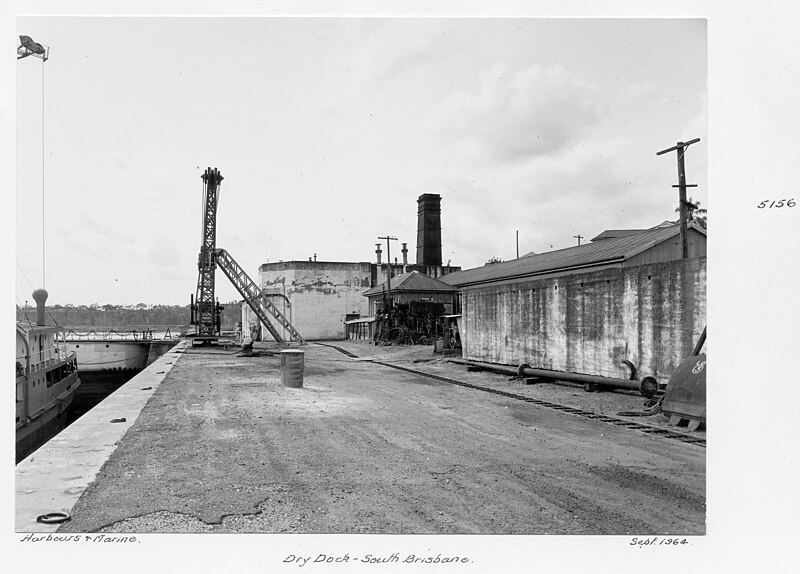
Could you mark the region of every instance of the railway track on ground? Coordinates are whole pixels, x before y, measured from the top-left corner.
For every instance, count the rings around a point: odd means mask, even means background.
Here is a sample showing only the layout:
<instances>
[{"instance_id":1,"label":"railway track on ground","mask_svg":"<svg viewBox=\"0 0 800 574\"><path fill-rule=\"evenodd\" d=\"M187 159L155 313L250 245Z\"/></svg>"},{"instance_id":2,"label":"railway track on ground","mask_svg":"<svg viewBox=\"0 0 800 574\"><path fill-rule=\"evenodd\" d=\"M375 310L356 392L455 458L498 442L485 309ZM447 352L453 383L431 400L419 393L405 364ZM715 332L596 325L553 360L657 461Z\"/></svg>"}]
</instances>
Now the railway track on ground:
<instances>
[{"instance_id":1,"label":"railway track on ground","mask_svg":"<svg viewBox=\"0 0 800 574\"><path fill-rule=\"evenodd\" d=\"M469 383L423 371L374 359L365 359L364 361L455 385L534 404L543 407L563 412L588 419L601 421L616 426L626 428L655 436L676 440L706 448L706 438L694 436L668 429L645 424L638 422L559 404L502 390ZM322 346L330 347L351 358L359 358L358 356L340 347L331 344L315 343Z\"/></svg>"}]
</instances>

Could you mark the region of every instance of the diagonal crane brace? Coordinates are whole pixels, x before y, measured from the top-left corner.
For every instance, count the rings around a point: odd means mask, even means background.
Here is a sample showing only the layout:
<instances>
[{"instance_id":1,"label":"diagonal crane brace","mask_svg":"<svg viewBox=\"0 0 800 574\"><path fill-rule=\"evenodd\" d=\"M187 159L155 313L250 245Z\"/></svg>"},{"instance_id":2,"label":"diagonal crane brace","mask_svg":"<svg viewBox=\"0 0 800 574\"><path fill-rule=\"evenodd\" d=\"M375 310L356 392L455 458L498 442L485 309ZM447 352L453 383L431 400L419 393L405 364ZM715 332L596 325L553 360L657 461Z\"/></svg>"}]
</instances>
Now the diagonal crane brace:
<instances>
[{"instance_id":1,"label":"diagonal crane brace","mask_svg":"<svg viewBox=\"0 0 800 574\"><path fill-rule=\"evenodd\" d=\"M215 341L220 328L215 318L220 308L215 303L215 271L218 266L223 271L277 342L282 342L283 338L267 316L271 315L290 334L292 339L304 345L306 341L237 263L225 250L216 248L216 218L220 184L223 178L217 169L209 167L201 177L204 182L204 212L202 232L202 242L198 259L197 301L192 303L192 323L197 323L196 340L207 342ZM196 311L197 321L193 317Z\"/></svg>"},{"instance_id":2,"label":"diagonal crane brace","mask_svg":"<svg viewBox=\"0 0 800 574\"><path fill-rule=\"evenodd\" d=\"M307 344L304 339L272 302L265 297L261 290L231 256L225 249L215 249L215 258L217 265L229 279L246 302L256 314L276 341L281 342L282 338L268 318L267 313L271 314L278 323L291 334L292 339L297 341L301 344Z\"/></svg>"}]
</instances>

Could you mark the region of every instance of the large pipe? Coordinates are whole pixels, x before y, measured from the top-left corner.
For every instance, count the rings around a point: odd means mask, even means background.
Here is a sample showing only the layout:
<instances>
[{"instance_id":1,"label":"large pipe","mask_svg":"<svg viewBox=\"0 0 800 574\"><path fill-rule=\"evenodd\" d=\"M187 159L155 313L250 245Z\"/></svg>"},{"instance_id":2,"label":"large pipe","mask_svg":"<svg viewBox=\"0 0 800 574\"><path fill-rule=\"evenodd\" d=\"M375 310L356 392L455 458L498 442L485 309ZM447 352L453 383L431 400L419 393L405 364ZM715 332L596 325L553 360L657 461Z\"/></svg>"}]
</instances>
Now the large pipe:
<instances>
[{"instance_id":1,"label":"large pipe","mask_svg":"<svg viewBox=\"0 0 800 574\"><path fill-rule=\"evenodd\" d=\"M640 381L635 380L589 375L576 373L532 368L524 366L522 368L468 360L451 359L452 362L466 365L479 367L483 369L507 374L546 378L617 388L624 388L639 391L644 397L652 397L658 390L658 382L651 377L646 377Z\"/></svg>"}]
</instances>

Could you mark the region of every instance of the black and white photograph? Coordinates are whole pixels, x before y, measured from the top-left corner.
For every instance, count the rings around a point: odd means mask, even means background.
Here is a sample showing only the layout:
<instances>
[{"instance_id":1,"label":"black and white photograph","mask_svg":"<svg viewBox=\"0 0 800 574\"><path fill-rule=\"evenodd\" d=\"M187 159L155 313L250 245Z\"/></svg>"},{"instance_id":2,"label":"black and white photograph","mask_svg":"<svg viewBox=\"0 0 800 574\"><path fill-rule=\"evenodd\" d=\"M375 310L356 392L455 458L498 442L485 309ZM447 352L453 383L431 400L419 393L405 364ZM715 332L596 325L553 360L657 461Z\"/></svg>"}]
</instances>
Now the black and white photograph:
<instances>
[{"instance_id":1,"label":"black and white photograph","mask_svg":"<svg viewBox=\"0 0 800 574\"><path fill-rule=\"evenodd\" d=\"M797 345L797 170L798 116L796 56L776 53L793 27L778 17L779 2L721 12L680 2L677 9L579 11L510 6L499 10L392 6L386 13L354 1L336 11L252 3L152 8L86 6L65 11L47 3L23 3L2 22L7 33L3 121L8 122L3 240L15 249L6 263L7 310L15 296L15 354L15 462L4 490L9 500L4 546L13 548L14 571L47 563L67 572L216 571L416 572L577 571L632 572L743 566L739 553L768 571L783 571L797 554L791 543L797 527L777 520L798 510L794 378L785 359Z\"/></svg>"}]
</instances>

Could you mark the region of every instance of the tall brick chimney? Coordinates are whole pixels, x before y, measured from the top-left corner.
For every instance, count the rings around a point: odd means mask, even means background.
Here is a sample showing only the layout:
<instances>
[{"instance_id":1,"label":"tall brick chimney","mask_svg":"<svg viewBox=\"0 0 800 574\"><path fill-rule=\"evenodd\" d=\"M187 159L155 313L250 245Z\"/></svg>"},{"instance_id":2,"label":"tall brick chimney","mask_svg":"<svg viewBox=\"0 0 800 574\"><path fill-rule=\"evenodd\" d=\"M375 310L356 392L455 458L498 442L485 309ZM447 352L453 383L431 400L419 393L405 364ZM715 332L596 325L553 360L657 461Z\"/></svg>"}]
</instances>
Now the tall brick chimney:
<instances>
[{"instance_id":1,"label":"tall brick chimney","mask_svg":"<svg viewBox=\"0 0 800 574\"><path fill-rule=\"evenodd\" d=\"M418 221L416 263L418 265L440 266L442 262L441 237L441 196L437 194L424 194L418 197Z\"/></svg>"}]
</instances>

